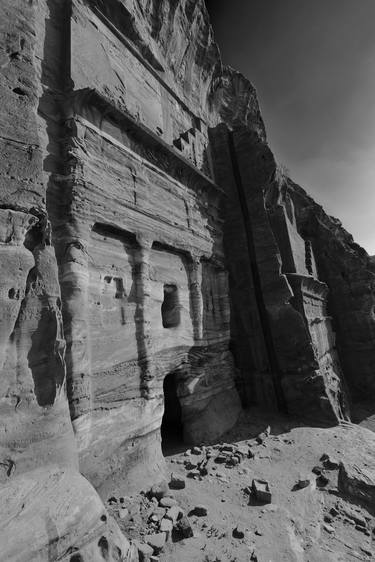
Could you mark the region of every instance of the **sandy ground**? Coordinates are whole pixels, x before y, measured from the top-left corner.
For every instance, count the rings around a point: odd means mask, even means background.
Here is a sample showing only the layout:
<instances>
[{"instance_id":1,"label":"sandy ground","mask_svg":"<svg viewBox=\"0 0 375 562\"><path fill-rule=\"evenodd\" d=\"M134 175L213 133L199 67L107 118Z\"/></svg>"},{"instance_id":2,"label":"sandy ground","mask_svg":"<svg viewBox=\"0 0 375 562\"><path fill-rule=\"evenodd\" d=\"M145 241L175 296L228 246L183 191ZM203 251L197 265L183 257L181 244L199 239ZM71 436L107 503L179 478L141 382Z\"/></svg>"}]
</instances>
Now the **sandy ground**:
<instances>
[{"instance_id":1,"label":"sandy ground","mask_svg":"<svg viewBox=\"0 0 375 562\"><path fill-rule=\"evenodd\" d=\"M327 454L334 463L353 455L353 448L369 446L368 441L348 424L331 429L311 428L276 415L266 415L255 409L243 414L235 429L225 436L220 444L206 444L199 455L190 450L167 456L168 474L177 474L186 482L183 489L170 491L183 512L188 515L194 536L183 540L171 534L162 550L155 559L161 562L285 562L335 562L357 560L371 560L373 549L372 540L375 521L368 511L340 497L337 488L337 468L329 469L323 467L322 455ZM127 537L147 542L147 534L158 532L160 521L166 512L143 492L131 498L117 499L109 508L115 516ZM259 502L251 492L253 478L268 481L272 497L271 503ZM228 449L228 444L240 451L241 462L235 466L216 462L222 448ZM260 444L255 438L270 426L270 435ZM193 465L202 466L206 461L207 475L200 476ZM328 482L317 481L318 476L313 470L319 466ZM194 513L195 506L203 506L208 514L199 516ZM250 458L245 454L249 449L254 456ZM303 481L304 488L298 488L298 481ZM232 453L224 451L230 459Z\"/></svg>"}]
</instances>

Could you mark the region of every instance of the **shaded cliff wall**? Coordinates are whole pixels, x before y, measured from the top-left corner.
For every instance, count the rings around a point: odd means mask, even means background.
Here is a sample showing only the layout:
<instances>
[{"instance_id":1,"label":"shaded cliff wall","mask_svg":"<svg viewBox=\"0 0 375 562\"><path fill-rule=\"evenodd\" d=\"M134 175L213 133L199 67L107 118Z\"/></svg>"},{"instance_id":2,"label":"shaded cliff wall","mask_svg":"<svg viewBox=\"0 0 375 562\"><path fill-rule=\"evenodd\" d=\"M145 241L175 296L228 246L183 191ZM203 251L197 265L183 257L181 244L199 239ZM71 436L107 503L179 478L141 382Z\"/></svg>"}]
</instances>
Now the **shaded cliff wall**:
<instances>
[{"instance_id":1,"label":"shaded cliff wall","mask_svg":"<svg viewBox=\"0 0 375 562\"><path fill-rule=\"evenodd\" d=\"M282 261L281 271L285 276L293 292L293 296L290 302L303 319L308 332L316 367L314 378L319 379L324 386L324 393L320 399L322 410L331 409L336 419L348 419L350 414L349 395L343 371L340 363L333 323L328 311L328 297L330 293L329 288L322 278L318 270L311 240L300 227L295 216L298 211L294 204L288 188L289 179L276 167L272 180L265 192L265 205L272 229L278 244Z\"/></svg>"},{"instance_id":2,"label":"shaded cliff wall","mask_svg":"<svg viewBox=\"0 0 375 562\"><path fill-rule=\"evenodd\" d=\"M342 226L339 220L326 214L323 208L319 205L299 186L289 180L288 190L295 205L298 227L311 241L316 258L319 275L331 288L328 300L329 312L333 318L333 323L337 338L337 343L340 359L352 401L373 399L375 385L374 376L375 354L374 343L375 331L374 305L375 297L375 273L371 260L366 251L354 242L353 238Z\"/></svg>"},{"instance_id":3,"label":"shaded cliff wall","mask_svg":"<svg viewBox=\"0 0 375 562\"><path fill-rule=\"evenodd\" d=\"M255 297L256 307L247 307L248 319L244 323L242 315L234 316L235 334L255 325L259 340L249 348L259 362L259 366L245 364L249 353L245 345L236 347L235 357L246 385L254 387L254 400L268 406L274 404L277 408L296 414L302 412L319 423L332 422L348 415L342 386L342 377L331 328L325 309L327 288L305 267L305 245L297 230L293 210L289 220L285 204L270 205L270 191L279 190L276 161L258 127L241 124L239 120L229 127L221 126L213 130L211 136L218 181L227 187L231 200L227 217L228 265L230 270L232 307L240 309L245 298ZM234 253L229 250L240 233L243 242ZM241 265L246 262L250 264L249 269ZM237 276L240 269L242 278Z\"/></svg>"}]
</instances>

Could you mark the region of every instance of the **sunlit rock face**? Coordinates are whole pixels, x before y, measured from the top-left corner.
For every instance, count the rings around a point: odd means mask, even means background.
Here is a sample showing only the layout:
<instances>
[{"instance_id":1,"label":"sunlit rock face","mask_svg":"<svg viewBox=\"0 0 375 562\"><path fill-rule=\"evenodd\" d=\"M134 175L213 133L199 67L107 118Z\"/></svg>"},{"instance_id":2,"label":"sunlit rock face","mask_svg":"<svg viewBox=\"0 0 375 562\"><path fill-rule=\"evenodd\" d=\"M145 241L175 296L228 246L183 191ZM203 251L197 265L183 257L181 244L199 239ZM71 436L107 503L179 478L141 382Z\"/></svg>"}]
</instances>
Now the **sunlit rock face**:
<instances>
[{"instance_id":1,"label":"sunlit rock face","mask_svg":"<svg viewBox=\"0 0 375 562\"><path fill-rule=\"evenodd\" d=\"M62 3L12 1L1 2L0 79L1 104L0 117L0 307L0 472L1 518L0 531L1 555L4 559L21 561L55 559L59 555L68 561L73 544L87 551L89 560L103 560L97 541L103 536L108 543L109 560L118 544L125 556L130 547L115 524L104 525L100 518L105 510L94 488L78 473L78 456L66 391L66 344L63 325L61 289L49 215L50 205L51 171L57 171L59 117L53 97L49 93L61 76L58 27L51 38L49 7L56 10L56 19L61 16ZM91 533L91 545L87 544L87 538Z\"/></svg>"},{"instance_id":2,"label":"sunlit rock face","mask_svg":"<svg viewBox=\"0 0 375 562\"><path fill-rule=\"evenodd\" d=\"M1 145L0 172L0 253L1 258L0 383L0 451L1 481L5 482L12 476L50 462L72 467L79 466L65 389L65 343L62 316L62 306L57 264L51 237L51 226L47 218L46 199L48 179L45 164L47 158L45 124L37 113L42 93L42 68L38 57L46 36L41 24L41 8L21 2L2 2L0 16L4 30L1 46L1 92L2 106L0 114Z\"/></svg>"},{"instance_id":3,"label":"sunlit rock face","mask_svg":"<svg viewBox=\"0 0 375 562\"><path fill-rule=\"evenodd\" d=\"M309 417L315 424L332 424L349 416L348 399L373 393L373 267L366 253L353 243L349 235L280 170L268 144L254 87L239 73L222 65L203 0L146 0L4 0L0 8L0 20L5 31L0 48L0 128L0 254L1 258L0 381L0 481L8 498L13 484L32 490L39 478L46 481L46 490L64 490L71 475L74 486L67 491L67 504L77 507L82 489L99 515L101 502L77 468L104 497L120 485L129 491L161 477L164 467L162 448L214 440L235 424L242 405L255 404ZM69 533L70 523L54 513L49 536L38 531L40 553L49 539L63 552L53 524ZM83 518L82 536L90 532L97 540L87 555L94 561L103 531L96 521ZM111 549L119 544L104 536ZM18 559L29 560L24 548Z\"/></svg>"},{"instance_id":4,"label":"sunlit rock face","mask_svg":"<svg viewBox=\"0 0 375 562\"><path fill-rule=\"evenodd\" d=\"M5 484L0 488L1 505L0 510L1 519L0 536L3 559L18 562L28 561L61 560L68 562L81 561L100 562L104 559L113 562L134 555L133 549L114 521L108 514L99 496L92 486L78 471L59 467L52 464L46 467L36 469L14 477L11 483Z\"/></svg>"},{"instance_id":5,"label":"sunlit rock face","mask_svg":"<svg viewBox=\"0 0 375 562\"><path fill-rule=\"evenodd\" d=\"M159 442L164 400L163 383L167 376L173 377L184 441L191 444L218 437L236 421L241 403L235 385L235 366L229 348L230 334L228 280L222 241L223 190L214 181L208 146L208 127L219 115L209 109L208 92L220 62L204 6L162 4L154 7L116 2L73 3L71 20L71 76L75 89L68 95L69 115L63 126L66 158L69 164L56 195L65 215L58 214L53 221L62 292L65 334L67 339L68 390L82 471L103 491L109 489L115 479L126 480L130 487L142 464L146 471L159 473L164 463Z\"/></svg>"}]
</instances>

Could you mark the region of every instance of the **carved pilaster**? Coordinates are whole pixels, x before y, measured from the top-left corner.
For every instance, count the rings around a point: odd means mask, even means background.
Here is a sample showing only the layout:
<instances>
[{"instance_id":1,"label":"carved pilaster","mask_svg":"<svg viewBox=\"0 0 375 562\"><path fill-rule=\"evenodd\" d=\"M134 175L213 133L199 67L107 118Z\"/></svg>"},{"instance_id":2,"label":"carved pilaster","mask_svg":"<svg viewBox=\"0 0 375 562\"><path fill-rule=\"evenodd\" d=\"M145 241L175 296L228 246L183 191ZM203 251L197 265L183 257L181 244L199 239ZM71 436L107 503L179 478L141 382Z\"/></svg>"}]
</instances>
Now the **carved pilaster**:
<instances>
[{"instance_id":1,"label":"carved pilaster","mask_svg":"<svg viewBox=\"0 0 375 562\"><path fill-rule=\"evenodd\" d=\"M141 371L141 387L143 396L147 398L149 390L149 382L153 379L152 362L152 350L151 321L150 307L151 293L150 268L150 256L153 240L142 235L138 235L137 239L139 246L136 261L135 279L137 291L136 330L136 334L138 353L138 359Z\"/></svg>"},{"instance_id":2,"label":"carved pilaster","mask_svg":"<svg viewBox=\"0 0 375 562\"><path fill-rule=\"evenodd\" d=\"M190 298L193 321L193 332L195 341L201 340L203 336L203 302L201 286L202 286L202 270L201 257L195 254L191 254L191 260L189 263L189 278Z\"/></svg>"},{"instance_id":3,"label":"carved pilaster","mask_svg":"<svg viewBox=\"0 0 375 562\"><path fill-rule=\"evenodd\" d=\"M67 242L62 262L60 266L60 276L64 307L64 314L65 334L67 345L66 358L68 391L72 420L90 411L91 401L91 366L89 332L89 258L87 251L87 240L77 238Z\"/></svg>"}]
</instances>

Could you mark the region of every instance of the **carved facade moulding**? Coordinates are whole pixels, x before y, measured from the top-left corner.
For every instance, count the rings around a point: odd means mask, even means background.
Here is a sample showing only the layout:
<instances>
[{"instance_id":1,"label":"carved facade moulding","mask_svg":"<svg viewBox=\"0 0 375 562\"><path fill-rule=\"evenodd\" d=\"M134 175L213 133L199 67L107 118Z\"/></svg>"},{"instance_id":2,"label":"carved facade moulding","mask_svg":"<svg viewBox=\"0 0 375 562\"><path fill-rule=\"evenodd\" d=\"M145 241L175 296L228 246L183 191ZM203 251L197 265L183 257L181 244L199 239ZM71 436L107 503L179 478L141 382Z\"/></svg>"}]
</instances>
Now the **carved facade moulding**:
<instances>
[{"instance_id":1,"label":"carved facade moulding","mask_svg":"<svg viewBox=\"0 0 375 562\"><path fill-rule=\"evenodd\" d=\"M124 144L124 135L121 135L121 143L162 170L166 172L177 180L199 193L207 192L210 197L225 196L224 190L200 170L180 152L122 109L115 107L112 101L107 99L93 89L86 89L74 91L66 102L65 107L65 113L68 120L75 116L82 116L101 131L104 120L109 119L125 134L128 144Z\"/></svg>"},{"instance_id":2,"label":"carved facade moulding","mask_svg":"<svg viewBox=\"0 0 375 562\"><path fill-rule=\"evenodd\" d=\"M135 235L138 243L141 249L146 251L150 251L152 247L154 240L153 238L143 233L136 233Z\"/></svg>"}]
</instances>

